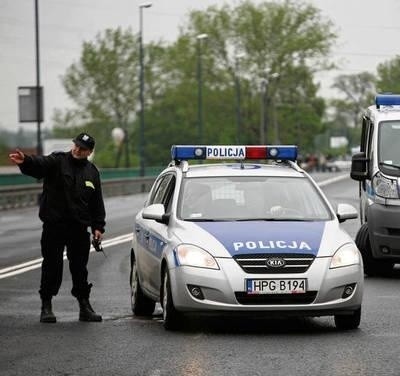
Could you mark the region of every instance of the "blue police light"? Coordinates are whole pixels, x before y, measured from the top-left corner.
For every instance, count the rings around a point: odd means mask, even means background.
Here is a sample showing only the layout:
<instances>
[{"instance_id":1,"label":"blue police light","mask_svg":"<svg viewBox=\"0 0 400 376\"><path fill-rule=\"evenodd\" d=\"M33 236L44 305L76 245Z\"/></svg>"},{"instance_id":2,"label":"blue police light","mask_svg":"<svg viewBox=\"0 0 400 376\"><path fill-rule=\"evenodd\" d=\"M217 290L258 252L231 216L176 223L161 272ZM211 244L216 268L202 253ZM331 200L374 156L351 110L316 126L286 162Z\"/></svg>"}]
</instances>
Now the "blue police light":
<instances>
[{"instance_id":1,"label":"blue police light","mask_svg":"<svg viewBox=\"0 0 400 376\"><path fill-rule=\"evenodd\" d=\"M287 145L289 146L267 146L267 159L278 160L287 160L296 161L297 159L297 155L298 151L297 146L291 145Z\"/></svg>"},{"instance_id":2,"label":"blue police light","mask_svg":"<svg viewBox=\"0 0 400 376\"><path fill-rule=\"evenodd\" d=\"M193 146L187 145L189 146L179 145L173 145L171 149L171 155L173 160L181 160L202 159L206 159L205 152L206 154L206 147L204 146L197 146L191 145Z\"/></svg>"},{"instance_id":3,"label":"blue police light","mask_svg":"<svg viewBox=\"0 0 400 376\"><path fill-rule=\"evenodd\" d=\"M274 160L288 160L295 161L297 158L297 146L291 145L287 146L277 145L239 146L235 145L174 145L171 149L171 155L173 160L209 159L229 159L237 160L252 159L263 160L267 159Z\"/></svg>"},{"instance_id":4,"label":"blue police light","mask_svg":"<svg viewBox=\"0 0 400 376\"><path fill-rule=\"evenodd\" d=\"M400 95L398 94L378 94L377 96L376 94L375 101L376 106L379 110L380 106L387 106L400 105Z\"/></svg>"}]
</instances>

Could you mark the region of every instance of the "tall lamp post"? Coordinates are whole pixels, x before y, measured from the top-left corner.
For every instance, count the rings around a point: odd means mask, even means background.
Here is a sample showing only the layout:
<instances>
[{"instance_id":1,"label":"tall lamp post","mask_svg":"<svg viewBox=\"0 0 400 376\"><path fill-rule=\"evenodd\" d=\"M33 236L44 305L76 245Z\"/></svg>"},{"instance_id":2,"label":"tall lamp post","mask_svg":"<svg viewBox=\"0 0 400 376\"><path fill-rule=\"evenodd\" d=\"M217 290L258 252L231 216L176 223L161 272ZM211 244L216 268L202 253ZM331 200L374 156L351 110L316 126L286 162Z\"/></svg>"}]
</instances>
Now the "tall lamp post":
<instances>
[{"instance_id":1,"label":"tall lamp post","mask_svg":"<svg viewBox=\"0 0 400 376\"><path fill-rule=\"evenodd\" d=\"M125 138L125 130L119 127L116 127L112 129L111 136L113 140L116 147L117 152L116 153L115 168L118 168L122 150L122 146L124 142Z\"/></svg>"},{"instance_id":2,"label":"tall lamp post","mask_svg":"<svg viewBox=\"0 0 400 376\"><path fill-rule=\"evenodd\" d=\"M267 115L266 112L267 84L267 80L263 77L260 82L260 90L261 98L260 96L261 102L260 125L259 136L261 145L265 144L265 136L267 124L267 118L266 120Z\"/></svg>"},{"instance_id":3,"label":"tall lamp post","mask_svg":"<svg viewBox=\"0 0 400 376\"><path fill-rule=\"evenodd\" d=\"M261 114L260 119L261 117L260 126L260 144L264 144L266 143L267 129L267 109L268 93L268 89L269 79L275 79L279 77L279 73L273 73L267 78L261 78L260 84L261 100Z\"/></svg>"},{"instance_id":4,"label":"tall lamp post","mask_svg":"<svg viewBox=\"0 0 400 376\"><path fill-rule=\"evenodd\" d=\"M42 110L43 109L42 102L42 94L40 84L40 52L39 48L40 44L39 39L39 10L38 1L40 0L35 0L35 30L36 52L36 106L37 128L37 155L42 155L43 149L42 150L41 131L41 122L43 117Z\"/></svg>"},{"instance_id":5,"label":"tall lamp post","mask_svg":"<svg viewBox=\"0 0 400 376\"><path fill-rule=\"evenodd\" d=\"M236 116L237 120L236 131L236 142L238 146L240 143L241 121L241 97L240 76L240 64L239 66L240 59L244 57L244 53L240 53L235 55L235 76L236 98Z\"/></svg>"},{"instance_id":6,"label":"tall lamp post","mask_svg":"<svg viewBox=\"0 0 400 376\"><path fill-rule=\"evenodd\" d=\"M140 128L139 145L140 167L140 176L145 176L145 165L144 161L145 157L144 155L145 147L145 142L144 131L145 127L144 110L144 67L143 38L143 8L148 8L152 6L151 2L139 4L139 51L140 73L139 77L140 85L139 95L140 107Z\"/></svg>"},{"instance_id":7,"label":"tall lamp post","mask_svg":"<svg viewBox=\"0 0 400 376\"><path fill-rule=\"evenodd\" d=\"M197 42L197 68L198 90L198 138L199 144L203 144L203 125L202 92L202 52L201 48L202 44L202 40L207 39L209 35L205 34L200 34L196 36Z\"/></svg>"}]
</instances>

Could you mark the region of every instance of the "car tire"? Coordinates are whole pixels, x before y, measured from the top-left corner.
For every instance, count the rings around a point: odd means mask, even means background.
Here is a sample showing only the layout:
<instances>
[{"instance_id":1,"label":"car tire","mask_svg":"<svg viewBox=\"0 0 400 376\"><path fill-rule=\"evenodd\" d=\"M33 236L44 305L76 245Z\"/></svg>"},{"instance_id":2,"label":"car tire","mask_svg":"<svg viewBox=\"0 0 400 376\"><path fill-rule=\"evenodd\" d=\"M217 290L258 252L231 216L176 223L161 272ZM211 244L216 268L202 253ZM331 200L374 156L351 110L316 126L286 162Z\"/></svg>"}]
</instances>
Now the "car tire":
<instances>
[{"instance_id":1,"label":"car tire","mask_svg":"<svg viewBox=\"0 0 400 376\"><path fill-rule=\"evenodd\" d=\"M135 258L131 256L131 274L130 278L131 296L131 305L133 314L137 316L150 316L153 314L155 307L156 302L145 296L141 288L138 276L137 269L137 264Z\"/></svg>"},{"instance_id":2,"label":"car tire","mask_svg":"<svg viewBox=\"0 0 400 376\"><path fill-rule=\"evenodd\" d=\"M170 278L169 273L167 268L165 268L163 277L162 300L163 316L164 328L168 330L177 330L181 327L182 323L182 314L178 311L176 309L174 305L172 296Z\"/></svg>"},{"instance_id":3,"label":"car tire","mask_svg":"<svg viewBox=\"0 0 400 376\"><path fill-rule=\"evenodd\" d=\"M390 274L393 268L394 263L382 260L378 260L373 258L369 237L368 224L364 223L360 228L356 236L355 242L362 255L364 267L364 273L369 276L384 275Z\"/></svg>"},{"instance_id":4,"label":"car tire","mask_svg":"<svg viewBox=\"0 0 400 376\"><path fill-rule=\"evenodd\" d=\"M357 329L359 326L361 318L361 307L360 307L351 314L347 315L341 315L339 314L334 316L335 325L337 329L342 330L348 330Z\"/></svg>"}]
</instances>

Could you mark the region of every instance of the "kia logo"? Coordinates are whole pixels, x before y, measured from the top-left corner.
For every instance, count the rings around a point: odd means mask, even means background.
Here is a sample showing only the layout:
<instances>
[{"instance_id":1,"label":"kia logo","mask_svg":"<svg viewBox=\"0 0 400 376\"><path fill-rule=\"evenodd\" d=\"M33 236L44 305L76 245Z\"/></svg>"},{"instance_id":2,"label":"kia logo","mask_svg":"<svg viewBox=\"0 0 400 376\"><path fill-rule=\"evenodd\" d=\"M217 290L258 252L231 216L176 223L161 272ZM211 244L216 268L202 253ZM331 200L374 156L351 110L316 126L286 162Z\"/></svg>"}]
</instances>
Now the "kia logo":
<instances>
[{"instance_id":1,"label":"kia logo","mask_svg":"<svg viewBox=\"0 0 400 376\"><path fill-rule=\"evenodd\" d=\"M266 261L266 265L269 267L275 268L279 268L285 266L286 263L284 259L279 257L274 257L276 258L268 258Z\"/></svg>"}]
</instances>

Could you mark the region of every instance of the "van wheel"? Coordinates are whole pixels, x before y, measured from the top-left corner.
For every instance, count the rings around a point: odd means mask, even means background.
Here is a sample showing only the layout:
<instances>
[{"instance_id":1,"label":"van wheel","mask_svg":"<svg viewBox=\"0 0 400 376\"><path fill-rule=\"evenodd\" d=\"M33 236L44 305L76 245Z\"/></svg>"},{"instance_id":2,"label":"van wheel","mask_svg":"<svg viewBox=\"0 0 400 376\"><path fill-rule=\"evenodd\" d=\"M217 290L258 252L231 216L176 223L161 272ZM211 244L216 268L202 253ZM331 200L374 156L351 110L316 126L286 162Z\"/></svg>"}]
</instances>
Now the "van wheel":
<instances>
[{"instance_id":1,"label":"van wheel","mask_svg":"<svg viewBox=\"0 0 400 376\"><path fill-rule=\"evenodd\" d=\"M368 226L365 222L360 228L356 236L355 242L357 246L361 253L363 261L364 267L364 273L369 276L383 275L387 275L393 270L394 263L386 261L378 260L373 258L369 237Z\"/></svg>"},{"instance_id":2,"label":"van wheel","mask_svg":"<svg viewBox=\"0 0 400 376\"><path fill-rule=\"evenodd\" d=\"M162 298L163 316L164 324L164 328L168 330L176 330L181 327L182 319L182 314L178 311L176 309L173 302L171 288L170 279L169 274L167 266L164 271L163 279Z\"/></svg>"},{"instance_id":3,"label":"van wheel","mask_svg":"<svg viewBox=\"0 0 400 376\"><path fill-rule=\"evenodd\" d=\"M336 328L342 330L346 330L357 329L360 323L361 315L361 306L360 308L353 312L352 314L348 315L335 315L334 318Z\"/></svg>"},{"instance_id":4,"label":"van wheel","mask_svg":"<svg viewBox=\"0 0 400 376\"><path fill-rule=\"evenodd\" d=\"M137 316L151 316L154 311L155 307L155 302L146 296L144 294L141 288L138 276L137 269L137 264L135 259L133 256L131 263L132 263L131 272L130 282L131 290L131 305L133 314Z\"/></svg>"}]
</instances>

